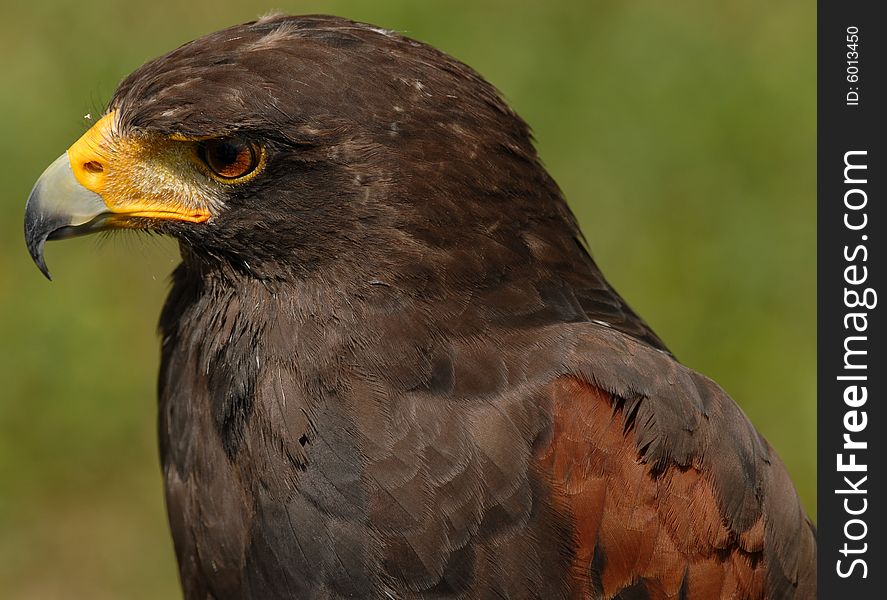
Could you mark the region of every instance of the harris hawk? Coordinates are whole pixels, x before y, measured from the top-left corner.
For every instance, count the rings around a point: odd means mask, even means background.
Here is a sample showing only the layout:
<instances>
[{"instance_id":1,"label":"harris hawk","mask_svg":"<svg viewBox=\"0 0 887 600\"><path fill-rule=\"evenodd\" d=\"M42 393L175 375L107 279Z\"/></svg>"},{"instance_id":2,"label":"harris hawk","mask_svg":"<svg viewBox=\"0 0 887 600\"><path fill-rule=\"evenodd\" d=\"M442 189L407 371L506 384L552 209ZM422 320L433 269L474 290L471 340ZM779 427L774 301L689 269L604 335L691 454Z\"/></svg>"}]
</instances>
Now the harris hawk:
<instances>
[{"instance_id":1,"label":"harris hawk","mask_svg":"<svg viewBox=\"0 0 887 600\"><path fill-rule=\"evenodd\" d=\"M428 45L376 27L335 17L276 15L213 33L145 64L120 83L103 117L41 175L27 202L24 231L30 254L46 275L44 241L114 228L150 230L178 239L182 257L160 320L159 437L168 513L184 594L188 599L371 598L807 599L815 597L816 536L781 461L739 408L714 382L679 363L653 331L609 285L589 254L575 219L535 152L528 127L477 72Z\"/></svg>"}]
</instances>

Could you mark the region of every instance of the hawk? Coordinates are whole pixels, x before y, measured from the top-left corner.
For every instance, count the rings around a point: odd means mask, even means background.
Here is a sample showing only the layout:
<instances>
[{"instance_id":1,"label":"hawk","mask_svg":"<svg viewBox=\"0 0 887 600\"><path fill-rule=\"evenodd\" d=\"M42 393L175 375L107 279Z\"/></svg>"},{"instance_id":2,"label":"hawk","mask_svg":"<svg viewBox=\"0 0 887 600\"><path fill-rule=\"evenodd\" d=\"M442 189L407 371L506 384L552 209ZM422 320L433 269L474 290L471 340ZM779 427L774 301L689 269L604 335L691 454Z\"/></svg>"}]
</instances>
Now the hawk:
<instances>
[{"instance_id":1,"label":"hawk","mask_svg":"<svg viewBox=\"0 0 887 600\"><path fill-rule=\"evenodd\" d=\"M374 598L806 599L815 597L816 538L782 462L735 403L711 380L682 365L607 282L589 254L574 216L535 152L528 127L477 72L432 47L377 27L329 16L271 16L202 37L142 66L120 84L101 119L45 171L32 190L25 212L26 245L45 274L44 241L115 228L149 230L178 239L182 257L160 320L159 429L168 516L187 599Z\"/></svg>"}]
</instances>

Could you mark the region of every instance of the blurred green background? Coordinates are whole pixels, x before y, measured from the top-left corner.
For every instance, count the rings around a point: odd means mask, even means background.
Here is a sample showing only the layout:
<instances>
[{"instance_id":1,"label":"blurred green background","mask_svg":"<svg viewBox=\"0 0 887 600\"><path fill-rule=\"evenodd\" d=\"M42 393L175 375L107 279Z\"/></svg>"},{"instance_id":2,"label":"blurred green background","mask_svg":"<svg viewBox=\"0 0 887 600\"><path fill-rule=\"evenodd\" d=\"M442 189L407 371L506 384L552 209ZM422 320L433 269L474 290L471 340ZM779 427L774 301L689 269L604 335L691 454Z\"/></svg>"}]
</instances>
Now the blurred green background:
<instances>
[{"instance_id":1,"label":"blurred green background","mask_svg":"<svg viewBox=\"0 0 887 600\"><path fill-rule=\"evenodd\" d=\"M23 2L4 2L0 154L5 183L0 206L0 570L0 595L4 598L150 599L179 597L176 571L164 513L155 439L155 382L159 344L154 328L177 254L172 242L133 234L48 244L47 258L56 280L48 284L29 260L22 238L22 212L29 189L41 171L87 128L82 115L99 113L119 80L146 60L205 33L278 9L292 13L329 12L375 23L431 43L465 61L494 83L535 130L541 155L577 213L597 259L612 282L686 364L716 379L740 404L785 460L811 515L815 510L815 4L811 1L742 0L519 2L512 1L378 2L113 2L102 0Z\"/></svg>"}]
</instances>

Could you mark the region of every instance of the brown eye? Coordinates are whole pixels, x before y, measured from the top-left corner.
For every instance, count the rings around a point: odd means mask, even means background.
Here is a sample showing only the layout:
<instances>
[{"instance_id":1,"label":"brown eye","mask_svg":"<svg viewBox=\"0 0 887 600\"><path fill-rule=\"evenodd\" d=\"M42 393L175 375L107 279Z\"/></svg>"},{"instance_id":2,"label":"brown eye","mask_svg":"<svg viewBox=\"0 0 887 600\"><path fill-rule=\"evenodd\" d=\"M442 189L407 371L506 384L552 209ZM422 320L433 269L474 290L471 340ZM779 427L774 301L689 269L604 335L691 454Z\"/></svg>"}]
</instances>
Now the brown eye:
<instances>
[{"instance_id":1,"label":"brown eye","mask_svg":"<svg viewBox=\"0 0 887 600\"><path fill-rule=\"evenodd\" d=\"M231 180L240 178L248 175L256 169L259 163L260 152L254 144L244 139L233 137L205 141L199 146L198 151L200 157L214 174L222 179Z\"/></svg>"}]
</instances>

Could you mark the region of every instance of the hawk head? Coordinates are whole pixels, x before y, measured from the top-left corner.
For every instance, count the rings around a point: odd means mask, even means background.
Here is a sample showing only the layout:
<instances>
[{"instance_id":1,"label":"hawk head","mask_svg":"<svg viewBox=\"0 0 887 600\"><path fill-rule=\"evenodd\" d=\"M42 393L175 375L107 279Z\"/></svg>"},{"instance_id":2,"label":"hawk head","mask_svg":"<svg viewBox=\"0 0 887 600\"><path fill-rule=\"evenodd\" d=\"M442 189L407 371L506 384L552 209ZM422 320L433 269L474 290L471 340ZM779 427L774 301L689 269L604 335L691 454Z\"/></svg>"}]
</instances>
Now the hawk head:
<instances>
[{"instance_id":1,"label":"hawk head","mask_svg":"<svg viewBox=\"0 0 887 600\"><path fill-rule=\"evenodd\" d=\"M121 83L103 117L49 168L34 188L27 207L26 234L29 249L44 273L43 241L112 228L146 229L173 236L205 260L219 260L260 277L283 277L306 272L332 260L392 259L396 249L418 251L507 225L510 219L529 219L552 210L552 202L537 201L542 194L558 196L556 188L537 160L527 126L505 105L494 88L466 66L428 46L371 26L331 17L274 17L220 31L185 45L142 66Z\"/></svg>"},{"instance_id":2,"label":"hawk head","mask_svg":"<svg viewBox=\"0 0 887 600\"><path fill-rule=\"evenodd\" d=\"M663 348L661 342L608 285L584 249L582 235L559 190L538 159L528 126L506 105L495 88L467 66L430 46L373 26L329 16L273 16L204 36L144 65L120 83L103 117L48 168L32 190L26 209L25 236L32 257L48 278L43 252L45 241L114 228L145 229L178 238L185 263L196 273L216 268L255 280L293 282L312 276L346 289L350 282L385 281L437 299L462 295L458 304L476 300L477 290L498 289L491 303L548 321L597 319Z\"/></svg>"}]
</instances>

